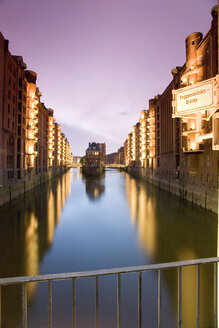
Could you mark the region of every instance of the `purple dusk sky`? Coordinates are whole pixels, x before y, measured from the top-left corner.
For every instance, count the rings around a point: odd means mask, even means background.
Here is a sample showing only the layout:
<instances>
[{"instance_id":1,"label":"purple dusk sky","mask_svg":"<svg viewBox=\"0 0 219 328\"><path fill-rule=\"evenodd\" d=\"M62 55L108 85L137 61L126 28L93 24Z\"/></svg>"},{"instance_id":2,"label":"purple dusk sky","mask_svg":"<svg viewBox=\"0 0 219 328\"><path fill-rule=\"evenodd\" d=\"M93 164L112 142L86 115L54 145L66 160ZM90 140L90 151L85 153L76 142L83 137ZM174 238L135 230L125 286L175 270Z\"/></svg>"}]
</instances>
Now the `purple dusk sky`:
<instances>
[{"instance_id":1,"label":"purple dusk sky","mask_svg":"<svg viewBox=\"0 0 219 328\"><path fill-rule=\"evenodd\" d=\"M171 80L171 68L185 64L185 38L192 32L200 31L205 35L211 24L211 8L217 4L217 0L61 0L0 0L0 30L9 41L9 49L13 55L22 55L28 69L34 70L38 75L38 86L42 94L41 100L46 106L55 110L55 118L62 126L62 130L66 135L70 143L74 155L83 155L89 141L106 142L107 153L115 151L122 145L132 127L139 119L141 109L148 109L148 100L157 94L162 93Z\"/></svg>"}]
</instances>

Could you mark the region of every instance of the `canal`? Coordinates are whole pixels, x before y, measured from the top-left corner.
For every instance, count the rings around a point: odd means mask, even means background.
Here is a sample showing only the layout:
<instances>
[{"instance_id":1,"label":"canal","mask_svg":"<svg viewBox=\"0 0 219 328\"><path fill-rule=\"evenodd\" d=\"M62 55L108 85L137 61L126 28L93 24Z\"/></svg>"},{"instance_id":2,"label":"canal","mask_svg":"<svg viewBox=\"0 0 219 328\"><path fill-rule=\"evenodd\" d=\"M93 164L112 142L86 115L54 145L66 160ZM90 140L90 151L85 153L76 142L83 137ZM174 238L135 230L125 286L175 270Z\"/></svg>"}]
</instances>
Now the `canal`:
<instances>
[{"instance_id":1,"label":"canal","mask_svg":"<svg viewBox=\"0 0 219 328\"><path fill-rule=\"evenodd\" d=\"M217 256L217 215L207 211L142 181L133 178L116 170L108 169L102 179L84 178L77 169L72 169L65 174L50 181L0 209L0 277L7 277L113 268ZM93 278L77 280L76 288L77 308L77 327L95 327L95 283ZM109 328L116 327L116 277L111 276L100 278L99 287L99 327ZM53 327L72 327L72 292L70 282L53 282ZM47 283L30 283L28 287L28 327L48 327L47 303ZM137 327L137 274L121 276L121 327L128 328ZM176 327L177 313L177 272L173 270L162 273L162 313L163 327ZM184 268L182 274L182 306L183 328L195 327L196 313L196 268ZM157 277L155 272L143 273L142 288L142 327L157 327ZM2 328L14 328L21 327L22 318L21 305L22 294L20 286L2 287ZM201 268L201 327L213 327L214 307L213 265L206 265Z\"/></svg>"}]
</instances>

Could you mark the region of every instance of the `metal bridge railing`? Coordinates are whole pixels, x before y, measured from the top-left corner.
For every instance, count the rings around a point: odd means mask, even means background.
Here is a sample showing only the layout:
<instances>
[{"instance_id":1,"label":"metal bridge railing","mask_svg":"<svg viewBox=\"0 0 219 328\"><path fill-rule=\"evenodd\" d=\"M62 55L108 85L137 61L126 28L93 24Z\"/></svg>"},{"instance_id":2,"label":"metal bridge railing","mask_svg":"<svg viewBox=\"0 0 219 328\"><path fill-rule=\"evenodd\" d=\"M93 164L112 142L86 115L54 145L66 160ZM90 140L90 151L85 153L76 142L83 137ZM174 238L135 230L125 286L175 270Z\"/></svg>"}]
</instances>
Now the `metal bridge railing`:
<instances>
[{"instance_id":1,"label":"metal bridge railing","mask_svg":"<svg viewBox=\"0 0 219 328\"><path fill-rule=\"evenodd\" d=\"M161 328L161 305L162 301L161 284L161 272L165 269L178 268L178 316L177 323L178 327L182 327L182 268L188 266L196 266L197 270L197 284L196 317L196 326L200 328L200 266L204 264L214 263L214 278L217 287L218 265L219 260L218 256L213 258L207 258L203 259L182 261L131 267L122 268L91 271L43 275L8 278L0 278L0 328L1 326L1 287L11 285L22 285L22 327L27 328L27 284L33 282L48 282L48 327L52 328L52 307L53 303L52 288L52 282L59 280L72 280L72 327L76 328L76 280L80 278L93 277L95 278L95 324L96 328L99 328L99 302L98 298L99 294L98 287L99 277L113 275L117 275L117 328L120 328L121 324L121 274L138 273L138 328L141 328L142 314L142 273L149 271L157 271L158 289L157 293L158 299L157 305L158 307L158 327ZM216 309L218 304L217 293L215 291L215 298L214 302ZM215 311L215 326L217 326L217 311Z\"/></svg>"}]
</instances>

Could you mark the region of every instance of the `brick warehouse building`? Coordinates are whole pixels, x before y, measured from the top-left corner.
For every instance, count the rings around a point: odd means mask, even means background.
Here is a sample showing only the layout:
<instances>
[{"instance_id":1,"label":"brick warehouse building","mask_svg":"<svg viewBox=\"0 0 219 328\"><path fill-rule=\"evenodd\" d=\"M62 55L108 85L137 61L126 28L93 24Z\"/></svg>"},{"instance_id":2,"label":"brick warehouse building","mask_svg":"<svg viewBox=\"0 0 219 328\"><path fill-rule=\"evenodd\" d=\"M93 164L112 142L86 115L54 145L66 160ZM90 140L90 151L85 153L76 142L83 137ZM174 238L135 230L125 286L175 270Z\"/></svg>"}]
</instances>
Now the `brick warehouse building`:
<instances>
[{"instance_id":1,"label":"brick warehouse building","mask_svg":"<svg viewBox=\"0 0 219 328\"><path fill-rule=\"evenodd\" d=\"M162 94L156 96L149 101L149 110L142 111L140 120L141 128L141 172L142 176L164 188L169 190L206 207L217 211L217 183L219 152L219 123L219 115L218 111L219 105L218 45L218 7L216 6L211 10L212 18L211 28L205 36L197 32L191 34L187 37L185 42L186 54L186 62L183 66L179 66L172 70L173 79ZM201 110L191 108L191 110L186 112L182 107L180 113L176 111L176 102L177 92L191 92L185 96L190 97L192 93L192 88L200 88L200 93L205 92L203 84L211 83L214 96L214 106L207 106ZM133 151L128 148L129 142L129 138L127 138L124 145L125 149L125 155ZM185 100L186 104L197 99ZM126 155L126 163L130 162Z\"/></svg>"},{"instance_id":2,"label":"brick warehouse building","mask_svg":"<svg viewBox=\"0 0 219 328\"><path fill-rule=\"evenodd\" d=\"M26 66L23 62L22 57L12 56L8 50L8 42L0 33L0 118L1 116L0 123L0 168L1 172L0 177L0 184L3 184L4 180L19 178L24 167L24 140L26 132L25 125L26 127L26 89L24 73Z\"/></svg>"},{"instance_id":3,"label":"brick warehouse building","mask_svg":"<svg viewBox=\"0 0 219 328\"><path fill-rule=\"evenodd\" d=\"M55 126L53 114L53 110L47 108L40 100L41 94L37 85L37 74L32 71L26 70L26 66L21 56L13 56L8 49L8 42L0 32L0 188L0 193L6 193L3 189L10 185L20 181L28 181L33 178L35 183L38 175L42 173L47 174L55 174L56 171L60 173L64 167L72 165L72 158L71 149L68 141L63 132L61 137L61 127L59 126L59 133L55 133ZM4 195L0 198L4 199Z\"/></svg>"}]
</instances>

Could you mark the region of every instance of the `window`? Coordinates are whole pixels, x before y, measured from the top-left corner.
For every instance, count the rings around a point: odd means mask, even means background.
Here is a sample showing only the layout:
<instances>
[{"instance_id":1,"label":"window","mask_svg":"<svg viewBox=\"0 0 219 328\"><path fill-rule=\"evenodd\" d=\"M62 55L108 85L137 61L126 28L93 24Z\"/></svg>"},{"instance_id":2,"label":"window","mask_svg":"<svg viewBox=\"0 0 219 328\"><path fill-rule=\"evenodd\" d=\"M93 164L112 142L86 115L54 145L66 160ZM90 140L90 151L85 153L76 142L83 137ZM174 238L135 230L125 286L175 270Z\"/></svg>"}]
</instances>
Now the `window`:
<instances>
[{"instance_id":1,"label":"window","mask_svg":"<svg viewBox=\"0 0 219 328\"><path fill-rule=\"evenodd\" d=\"M18 126L18 136L21 136L21 126Z\"/></svg>"},{"instance_id":2,"label":"window","mask_svg":"<svg viewBox=\"0 0 219 328\"><path fill-rule=\"evenodd\" d=\"M21 114L18 114L18 123L21 124Z\"/></svg>"},{"instance_id":3,"label":"window","mask_svg":"<svg viewBox=\"0 0 219 328\"><path fill-rule=\"evenodd\" d=\"M17 151L20 152L21 152L21 140L19 137L17 140Z\"/></svg>"},{"instance_id":4,"label":"window","mask_svg":"<svg viewBox=\"0 0 219 328\"><path fill-rule=\"evenodd\" d=\"M21 167L21 156L19 153L17 156L17 168L20 169ZM17 171L18 175L17 176L18 180L20 177L20 171Z\"/></svg>"},{"instance_id":5,"label":"window","mask_svg":"<svg viewBox=\"0 0 219 328\"><path fill-rule=\"evenodd\" d=\"M22 78L19 78L19 87L22 88Z\"/></svg>"},{"instance_id":6,"label":"window","mask_svg":"<svg viewBox=\"0 0 219 328\"><path fill-rule=\"evenodd\" d=\"M10 105L8 105L8 114L10 114Z\"/></svg>"},{"instance_id":7,"label":"window","mask_svg":"<svg viewBox=\"0 0 219 328\"><path fill-rule=\"evenodd\" d=\"M18 104L18 112L21 113L22 107L22 103L20 101Z\"/></svg>"},{"instance_id":8,"label":"window","mask_svg":"<svg viewBox=\"0 0 219 328\"><path fill-rule=\"evenodd\" d=\"M160 159L158 157L157 162L157 166L160 167Z\"/></svg>"},{"instance_id":9,"label":"window","mask_svg":"<svg viewBox=\"0 0 219 328\"><path fill-rule=\"evenodd\" d=\"M19 100L22 100L22 91L20 89L18 94Z\"/></svg>"}]
</instances>

